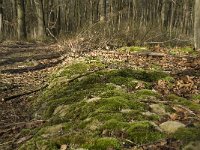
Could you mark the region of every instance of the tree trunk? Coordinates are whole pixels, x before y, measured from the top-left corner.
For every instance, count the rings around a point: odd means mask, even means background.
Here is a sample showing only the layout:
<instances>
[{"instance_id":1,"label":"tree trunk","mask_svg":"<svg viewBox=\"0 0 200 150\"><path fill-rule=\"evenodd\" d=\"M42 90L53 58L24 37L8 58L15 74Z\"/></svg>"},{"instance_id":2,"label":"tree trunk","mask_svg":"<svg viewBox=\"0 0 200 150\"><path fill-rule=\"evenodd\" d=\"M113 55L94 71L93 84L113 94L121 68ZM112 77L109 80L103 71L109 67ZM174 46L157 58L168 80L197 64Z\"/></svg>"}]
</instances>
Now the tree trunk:
<instances>
[{"instance_id":1,"label":"tree trunk","mask_svg":"<svg viewBox=\"0 0 200 150\"><path fill-rule=\"evenodd\" d=\"M106 20L106 1L104 0L100 0L99 5L100 5L99 8L100 6L99 10L100 16L99 15L100 21L102 21Z\"/></svg>"},{"instance_id":2,"label":"tree trunk","mask_svg":"<svg viewBox=\"0 0 200 150\"><path fill-rule=\"evenodd\" d=\"M26 28L25 15L25 0L18 0L17 3L18 1L17 6L17 12L18 26L17 30L18 36L18 40L23 40L27 38Z\"/></svg>"},{"instance_id":3,"label":"tree trunk","mask_svg":"<svg viewBox=\"0 0 200 150\"><path fill-rule=\"evenodd\" d=\"M200 0L196 0L195 7L195 16L194 31L194 41L195 49L198 50L200 49Z\"/></svg>"},{"instance_id":4,"label":"tree trunk","mask_svg":"<svg viewBox=\"0 0 200 150\"><path fill-rule=\"evenodd\" d=\"M0 0L0 40L2 40L3 36L3 0Z\"/></svg>"},{"instance_id":5,"label":"tree trunk","mask_svg":"<svg viewBox=\"0 0 200 150\"><path fill-rule=\"evenodd\" d=\"M35 0L36 9L37 13L37 20L38 28L37 37L40 39L44 39L46 35L44 21L44 16L43 5L43 1L41 0Z\"/></svg>"},{"instance_id":6,"label":"tree trunk","mask_svg":"<svg viewBox=\"0 0 200 150\"><path fill-rule=\"evenodd\" d=\"M165 20L166 10L165 12L166 6L166 0L163 0L162 3L161 16L161 29L164 29L165 25Z\"/></svg>"}]
</instances>

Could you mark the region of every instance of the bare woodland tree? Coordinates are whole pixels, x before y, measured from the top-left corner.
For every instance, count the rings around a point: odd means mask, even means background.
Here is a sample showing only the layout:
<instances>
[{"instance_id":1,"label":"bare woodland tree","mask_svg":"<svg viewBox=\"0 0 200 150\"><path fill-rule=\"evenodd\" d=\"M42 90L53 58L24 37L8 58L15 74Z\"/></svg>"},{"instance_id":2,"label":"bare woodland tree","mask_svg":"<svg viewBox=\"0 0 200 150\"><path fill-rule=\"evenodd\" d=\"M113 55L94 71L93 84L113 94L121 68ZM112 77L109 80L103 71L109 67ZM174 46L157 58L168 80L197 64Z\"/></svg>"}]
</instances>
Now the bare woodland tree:
<instances>
[{"instance_id":1,"label":"bare woodland tree","mask_svg":"<svg viewBox=\"0 0 200 150\"><path fill-rule=\"evenodd\" d=\"M45 30L44 17L43 4L43 0L36 0L33 2L35 2L37 13L37 17L38 31L37 36L39 39L43 39L46 35Z\"/></svg>"},{"instance_id":2,"label":"bare woodland tree","mask_svg":"<svg viewBox=\"0 0 200 150\"><path fill-rule=\"evenodd\" d=\"M0 0L0 41L3 37L3 0Z\"/></svg>"},{"instance_id":3,"label":"bare woodland tree","mask_svg":"<svg viewBox=\"0 0 200 150\"><path fill-rule=\"evenodd\" d=\"M200 49L200 0L196 0L195 3L195 16L194 31L194 37L195 49Z\"/></svg>"},{"instance_id":4,"label":"bare woodland tree","mask_svg":"<svg viewBox=\"0 0 200 150\"><path fill-rule=\"evenodd\" d=\"M197 34L198 18L199 14L197 10L199 7L199 0L196 0L197 5L194 5L194 1L188 0L31 0L27 1L23 0L0 0L0 7L3 2L3 6L0 9L1 18L0 16L1 28L1 36L4 34L6 38L14 38L18 37L20 39L25 38L27 33L28 37L40 39L51 33L51 37L64 36L76 33L84 29L93 29L100 34L105 34L104 36L109 38L117 36L124 39L125 42L130 42L141 40L141 42L154 40L155 41L164 40L167 38L172 39L175 37L193 37L193 29ZM194 6L196 6L196 18L195 27L194 26ZM195 44L195 48L199 46ZM195 41L199 41L197 38ZM48 29L48 32L45 30Z\"/></svg>"},{"instance_id":5,"label":"bare woodland tree","mask_svg":"<svg viewBox=\"0 0 200 150\"><path fill-rule=\"evenodd\" d=\"M24 39L26 39L27 35L26 30L25 13L25 0L18 0L17 3L17 16L18 24L17 28L18 38L19 40Z\"/></svg>"}]
</instances>

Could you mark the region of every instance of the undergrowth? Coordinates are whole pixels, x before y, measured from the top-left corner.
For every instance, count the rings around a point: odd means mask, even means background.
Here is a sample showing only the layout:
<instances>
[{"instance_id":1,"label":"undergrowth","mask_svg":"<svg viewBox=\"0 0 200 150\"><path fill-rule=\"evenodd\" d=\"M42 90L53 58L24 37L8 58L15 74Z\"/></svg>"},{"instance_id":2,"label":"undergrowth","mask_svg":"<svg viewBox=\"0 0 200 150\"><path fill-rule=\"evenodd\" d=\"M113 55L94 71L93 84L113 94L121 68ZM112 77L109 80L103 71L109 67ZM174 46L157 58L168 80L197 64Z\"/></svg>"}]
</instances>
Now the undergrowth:
<instances>
[{"instance_id":1,"label":"undergrowth","mask_svg":"<svg viewBox=\"0 0 200 150\"><path fill-rule=\"evenodd\" d=\"M162 101L162 95L153 89L154 83L161 79L165 80L172 79L169 74L159 71L153 70L155 71L134 70L129 68L119 69L114 69L104 68L104 65L100 63L95 63L79 62L63 68L59 71L53 74L49 81L50 85L38 99L35 106L37 110L35 116L39 119L45 119L49 122L42 128L41 128L33 138L20 147L21 150L30 148L41 149L59 149L62 144L68 144L72 148L84 148L93 150L122 149L126 146L130 147L136 145L146 144L158 141L166 137L167 135L159 130L156 125L151 122L154 121L158 121L162 118L158 115L154 113L145 116L150 109L149 104L144 102L145 98L147 101L148 99ZM167 98L175 103L173 104L181 104L187 106L193 110L199 109L199 105L192 104L185 99L170 94ZM174 136L175 138L180 139L185 138L178 132ZM140 83L144 85L142 89L137 88ZM184 132L190 134L190 130ZM91 71L99 67L96 71Z\"/></svg>"}]
</instances>

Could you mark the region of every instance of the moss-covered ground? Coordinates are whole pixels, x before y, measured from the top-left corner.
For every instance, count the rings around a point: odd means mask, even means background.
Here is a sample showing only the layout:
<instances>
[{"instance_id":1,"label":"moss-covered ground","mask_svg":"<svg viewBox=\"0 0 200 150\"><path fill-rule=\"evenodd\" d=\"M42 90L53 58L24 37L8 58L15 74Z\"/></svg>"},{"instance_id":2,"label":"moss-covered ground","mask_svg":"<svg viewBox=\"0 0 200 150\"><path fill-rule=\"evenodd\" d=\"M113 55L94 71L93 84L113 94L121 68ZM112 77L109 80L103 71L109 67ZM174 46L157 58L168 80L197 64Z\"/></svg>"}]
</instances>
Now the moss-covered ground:
<instances>
[{"instance_id":1,"label":"moss-covered ground","mask_svg":"<svg viewBox=\"0 0 200 150\"><path fill-rule=\"evenodd\" d=\"M173 86L174 78L168 74L159 69L150 70L134 69L130 68L114 69L108 67L100 61L89 61L75 62L53 73L49 80L49 85L38 98L34 105L36 111L34 115L36 119L40 119L47 120L47 123L37 131L31 139L21 145L20 150L33 149L44 150L46 149L51 150L60 149L62 145L67 144L71 150L81 148L92 150L111 150L130 149L137 146L146 145L166 139L172 138L181 141L183 145L191 141L200 140L200 129L198 123L189 127L178 130L174 135L170 135L162 131L159 127L160 123L170 118L171 115L177 111L173 107L177 105L181 105L194 112L199 112L200 105L196 102L200 95L195 95L189 100L173 94L168 95L164 95L155 90L155 84L159 81L165 81ZM151 104L158 104L162 103L162 107L167 114L160 114L156 112L152 112Z\"/></svg>"}]
</instances>

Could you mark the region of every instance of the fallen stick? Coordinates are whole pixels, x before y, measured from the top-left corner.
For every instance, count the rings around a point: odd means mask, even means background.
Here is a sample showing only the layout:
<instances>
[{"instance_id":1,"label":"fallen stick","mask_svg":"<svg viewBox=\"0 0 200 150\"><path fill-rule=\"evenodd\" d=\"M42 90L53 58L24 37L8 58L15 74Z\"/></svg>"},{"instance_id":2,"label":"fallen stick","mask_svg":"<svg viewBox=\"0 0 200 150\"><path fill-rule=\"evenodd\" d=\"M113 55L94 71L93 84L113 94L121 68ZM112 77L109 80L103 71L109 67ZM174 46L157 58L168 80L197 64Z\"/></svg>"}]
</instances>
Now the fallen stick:
<instances>
[{"instance_id":1,"label":"fallen stick","mask_svg":"<svg viewBox=\"0 0 200 150\"><path fill-rule=\"evenodd\" d=\"M30 136L26 136L21 138L17 141L16 142L17 146L18 145L27 141L33 137L33 135L28 135Z\"/></svg>"},{"instance_id":2,"label":"fallen stick","mask_svg":"<svg viewBox=\"0 0 200 150\"><path fill-rule=\"evenodd\" d=\"M47 28L46 29L51 37L57 42L58 42L58 40L53 34L50 30L51 29Z\"/></svg>"},{"instance_id":3,"label":"fallen stick","mask_svg":"<svg viewBox=\"0 0 200 150\"><path fill-rule=\"evenodd\" d=\"M48 84L45 85L37 89L30 91L24 92L26 93L22 93L15 95L13 95L8 97L2 98L2 101L6 102L7 101L13 100L13 99L21 97L26 95L30 95L31 94L39 91L49 86L48 85Z\"/></svg>"},{"instance_id":4,"label":"fallen stick","mask_svg":"<svg viewBox=\"0 0 200 150\"><path fill-rule=\"evenodd\" d=\"M134 54L141 56L142 55L146 56L159 57L164 57L168 54L155 52L150 52L146 51L148 52L139 52Z\"/></svg>"}]
</instances>

